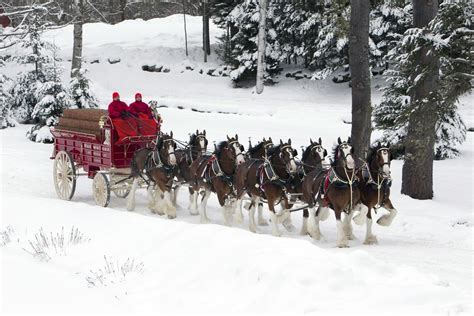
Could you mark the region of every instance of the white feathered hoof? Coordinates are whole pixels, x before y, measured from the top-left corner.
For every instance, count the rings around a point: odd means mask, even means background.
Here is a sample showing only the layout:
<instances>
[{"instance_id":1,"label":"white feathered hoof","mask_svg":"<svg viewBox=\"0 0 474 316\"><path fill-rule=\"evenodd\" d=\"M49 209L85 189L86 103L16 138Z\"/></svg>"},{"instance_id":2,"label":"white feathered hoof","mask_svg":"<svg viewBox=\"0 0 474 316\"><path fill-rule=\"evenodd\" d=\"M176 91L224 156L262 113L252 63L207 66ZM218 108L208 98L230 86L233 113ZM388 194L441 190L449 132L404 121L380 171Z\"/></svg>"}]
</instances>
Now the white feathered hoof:
<instances>
[{"instance_id":1,"label":"white feathered hoof","mask_svg":"<svg viewBox=\"0 0 474 316\"><path fill-rule=\"evenodd\" d=\"M365 215L361 213L359 214L354 217L353 218L354 223L357 225L362 225L366 223L366 215Z\"/></svg>"},{"instance_id":2,"label":"white feathered hoof","mask_svg":"<svg viewBox=\"0 0 474 316\"><path fill-rule=\"evenodd\" d=\"M324 221L328 219L329 215L330 215L329 210L329 209L324 207L322 208L321 208L318 214L318 217L320 221Z\"/></svg>"},{"instance_id":3,"label":"white feathered hoof","mask_svg":"<svg viewBox=\"0 0 474 316\"><path fill-rule=\"evenodd\" d=\"M319 232L321 231L311 230L308 232L311 238L315 240L321 240L322 236L323 235Z\"/></svg>"},{"instance_id":4,"label":"white feathered hoof","mask_svg":"<svg viewBox=\"0 0 474 316\"><path fill-rule=\"evenodd\" d=\"M267 220L263 218L259 218L258 221L258 225L261 226L268 226L268 222Z\"/></svg>"},{"instance_id":5,"label":"white feathered hoof","mask_svg":"<svg viewBox=\"0 0 474 316\"><path fill-rule=\"evenodd\" d=\"M382 226L390 226L396 214L396 210L393 210L389 213L391 214L386 214L382 216L377 220L377 224L381 225Z\"/></svg>"},{"instance_id":6,"label":"white feathered hoof","mask_svg":"<svg viewBox=\"0 0 474 316\"><path fill-rule=\"evenodd\" d=\"M340 248L349 248L349 244L347 239L343 239L339 241L338 240L337 247Z\"/></svg>"},{"instance_id":7,"label":"white feathered hoof","mask_svg":"<svg viewBox=\"0 0 474 316\"><path fill-rule=\"evenodd\" d=\"M127 200L126 209L131 212L132 211L134 211L135 205L135 201Z\"/></svg>"},{"instance_id":8,"label":"white feathered hoof","mask_svg":"<svg viewBox=\"0 0 474 316\"><path fill-rule=\"evenodd\" d=\"M364 242L365 245L371 245L378 244L378 241L376 236L374 235L370 235L372 236L367 237Z\"/></svg>"},{"instance_id":9,"label":"white feathered hoof","mask_svg":"<svg viewBox=\"0 0 474 316\"><path fill-rule=\"evenodd\" d=\"M288 232L292 232L296 230L296 227L292 224L291 219L291 217L289 217L283 221L282 224L284 227Z\"/></svg>"}]
</instances>

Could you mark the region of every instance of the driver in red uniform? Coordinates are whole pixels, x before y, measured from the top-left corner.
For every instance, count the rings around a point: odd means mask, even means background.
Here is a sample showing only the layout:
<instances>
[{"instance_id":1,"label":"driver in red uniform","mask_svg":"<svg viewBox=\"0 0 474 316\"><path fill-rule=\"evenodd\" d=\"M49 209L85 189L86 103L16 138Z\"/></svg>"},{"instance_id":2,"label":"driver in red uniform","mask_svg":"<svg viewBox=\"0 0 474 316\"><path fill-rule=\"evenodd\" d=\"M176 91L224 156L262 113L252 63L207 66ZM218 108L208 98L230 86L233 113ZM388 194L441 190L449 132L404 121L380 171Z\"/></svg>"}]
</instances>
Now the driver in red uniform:
<instances>
[{"instance_id":1,"label":"driver in red uniform","mask_svg":"<svg viewBox=\"0 0 474 316\"><path fill-rule=\"evenodd\" d=\"M118 92L114 92L112 96L113 100L108 107L109 117L113 120L113 124L115 129L118 133L119 141L126 137L131 136L136 136L138 133L138 129L136 120L132 116L127 105L120 100L120 96Z\"/></svg>"},{"instance_id":2,"label":"driver in red uniform","mask_svg":"<svg viewBox=\"0 0 474 316\"><path fill-rule=\"evenodd\" d=\"M146 103L142 101L142 93L135 93L135 102L131 103L129 108L131 113L137 118L137 122L139 133L142 135L156 135L157 131L157 123L153 115L152 109Z\"/></svg>"}]
</instances>

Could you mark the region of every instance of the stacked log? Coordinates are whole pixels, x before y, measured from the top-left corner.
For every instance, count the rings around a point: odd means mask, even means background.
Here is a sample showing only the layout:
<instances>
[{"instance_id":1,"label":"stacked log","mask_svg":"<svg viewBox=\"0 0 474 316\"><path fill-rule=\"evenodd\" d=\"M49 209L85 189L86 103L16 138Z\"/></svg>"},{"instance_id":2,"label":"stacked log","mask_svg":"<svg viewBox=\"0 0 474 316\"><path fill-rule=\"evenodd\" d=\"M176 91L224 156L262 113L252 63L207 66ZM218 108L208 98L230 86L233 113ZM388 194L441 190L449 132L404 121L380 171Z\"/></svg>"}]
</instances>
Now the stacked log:
<instances>
[{"instance_id":1,"label":"stacked log","mask_svg":"<svg viewBox=\"0 0 474 316\"><path fill-rule=\"evenodd\" d=\"M67 109L63 111L63 116L59 118L59 122L57 126L55 126L55 130L61 130L78 132L95 135L95 136L100 137L101 133L101 130L99 125L99 121L102 116L107 116L108 114L107 110L97 109Z\"/></svg>"}]
</instances>

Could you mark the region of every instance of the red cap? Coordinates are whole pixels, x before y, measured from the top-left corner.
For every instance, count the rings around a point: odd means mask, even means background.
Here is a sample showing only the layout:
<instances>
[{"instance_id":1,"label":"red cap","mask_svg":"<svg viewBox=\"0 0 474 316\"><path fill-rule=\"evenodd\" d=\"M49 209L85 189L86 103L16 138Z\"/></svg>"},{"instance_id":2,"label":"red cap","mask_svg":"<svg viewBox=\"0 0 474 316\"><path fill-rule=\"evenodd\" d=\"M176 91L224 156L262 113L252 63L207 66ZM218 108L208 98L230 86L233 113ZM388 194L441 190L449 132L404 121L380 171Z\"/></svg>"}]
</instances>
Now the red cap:
<instances>
[{"instance_id":1,"label":"red cap","mask_svg":"<svg viewBox=\"0 0 474 316\"><path fill-rule=\"evenodd\" d=\"M121 97L120 96L118 92L113 92L112 97L113 99L117 97Z\"/></svg>"},{"instance_id":2,"label":"red cap","mask_svg":"<svg viewBox=\"0 0 474 316\"><path fill-rule=\"evenodd\" d=\"M142 94L140 93L136 93L135 95L135 99L139 97L142 98Z\"/></svg>"}]
</instances>

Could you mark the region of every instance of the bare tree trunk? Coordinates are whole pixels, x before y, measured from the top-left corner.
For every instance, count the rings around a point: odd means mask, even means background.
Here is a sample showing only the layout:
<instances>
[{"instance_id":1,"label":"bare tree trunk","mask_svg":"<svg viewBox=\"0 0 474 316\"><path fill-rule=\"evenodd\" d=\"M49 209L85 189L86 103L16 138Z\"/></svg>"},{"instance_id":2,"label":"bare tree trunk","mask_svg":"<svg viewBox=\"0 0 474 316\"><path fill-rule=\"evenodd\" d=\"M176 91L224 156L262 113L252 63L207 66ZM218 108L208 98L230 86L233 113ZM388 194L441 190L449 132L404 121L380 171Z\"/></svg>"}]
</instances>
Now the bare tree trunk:
<instances>
[{"instance_id":1,"label":"bare tree trunk","mask_svg":"<svg viewBox=\"0 0 474 316\"><path fill-rule=\"evenodd\" d=\"M439 61L433 54L429 54L428 48L424 48L419 53L419 58L420 70L428 69L428 74L423 81L418 84L413 94L411 102L416 104L415 110L410 116L408 127L407 135L405 139L405 161L402 172L402 193L417 199L431 199L433 196L433 166L437 116L436 111L436 99L431 95L438 87ZM425 27L436 15L438 11L438 0L413 0L413 10L414 26L420 28ZM412 79L419 75L417 72Z\"/></svg>"},{"instance_id":2,"label":"bare tree trunk","mask_svg":"<svg viewBox=\"0 0 474 316\"><path fill-rule=\"evenodd\" d=\"M203 28L203 44L204 58L204 62L207 62L207 57L210 53L209 29L208 5L207 1L208 0L204 0L202 4L203 16L202 14Z\"/></svg>"},{"instance_id":3,"label":"bare tree trunk","mask_svg":"<svg viewBox=\"0 0 474 316\"><path fill-rule=\"evenodd\" d=\"M186 17L186 0L184 0L182 1L183 9L183 14L184 26L185 44L185 48L186 56L188 56L188 47L187 34Z\"/></svg>"},{"instance_id":4,"label":"bare tree trunk","mask_svg":"<svg viewBox=\"0 0 474 316\"><path fill-rule=\"evenodd\" d=\"M84 11L83 0L75 0L75 8L74 12L76 13L78 21L74 24L73 33L73 49L71 69L71 77L78 75L81 68L82 60L82 52L83 30L83 13Z\"/></svg>"},{"instance_id":5,"label":"bare tree trunk","mask_svg":"<svg viewBox=\"0 0 474 316\"><path fill-rule=\"evenodd\" d=\"M370 75L369 62L369 49L368 45L369 39L369 24L370 2L366 0L351 0L351 10L349 56L349 60L351 75L352 99L352 119L351 138L356 157L360 157L364 158L370 144L371 128L371 115L372 111L371 100Z\"/></svg>"},{"instance_id":6,"label":"bare tree trunk","mask_svg":"<svg viewBox=\"0 0 474 316\"><path fill-rule=\"evenodd\" d=\"M126 17L126 16L125 12L127 4L127 0L120 0L120 21L125 21Z\"/></svg>"},{"instance_id":7,"label":"bare tree trunk","mask_svg":"<svg viewBox=\"0 0 474 316\"><path fill-rule=\"evenodd\" d=\"M257 64L256 90L257 94L262 94L264 87L264 77L266 65L265 62L266 35L266 26L267 4L267 0L259 0L260 8L260 15L258 35L258 41Z\"/></svg>"}]
</instances>

